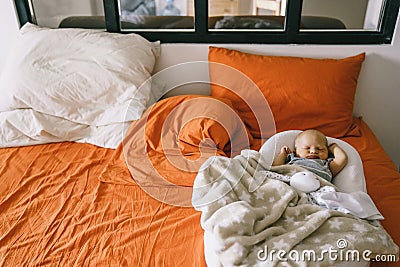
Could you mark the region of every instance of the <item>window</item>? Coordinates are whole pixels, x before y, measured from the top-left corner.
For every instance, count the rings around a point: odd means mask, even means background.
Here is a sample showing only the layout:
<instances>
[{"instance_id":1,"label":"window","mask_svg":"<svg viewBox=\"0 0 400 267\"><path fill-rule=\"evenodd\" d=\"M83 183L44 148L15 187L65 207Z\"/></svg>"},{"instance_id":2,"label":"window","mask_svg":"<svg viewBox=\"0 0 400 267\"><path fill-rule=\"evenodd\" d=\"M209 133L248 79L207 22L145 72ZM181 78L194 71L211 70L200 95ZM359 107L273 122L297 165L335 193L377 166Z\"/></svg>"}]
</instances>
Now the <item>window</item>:
<instances>
[{"instance_id":1,"label":"window","mask_svg":"<svg viewBox=\"0 0 400 267\"><path fill-rule=\"evenodd\" d=\"M14 0L21 24L29 21L43 26L54 27L79 27L103 29L113 32L129 33L134 32L142 35L150 40L159 40L172 43L250 43L281 44L384 44L391 43L400 5L400 0L88 0L84 1L80 0Z\"/></svg>"}]
</instances>

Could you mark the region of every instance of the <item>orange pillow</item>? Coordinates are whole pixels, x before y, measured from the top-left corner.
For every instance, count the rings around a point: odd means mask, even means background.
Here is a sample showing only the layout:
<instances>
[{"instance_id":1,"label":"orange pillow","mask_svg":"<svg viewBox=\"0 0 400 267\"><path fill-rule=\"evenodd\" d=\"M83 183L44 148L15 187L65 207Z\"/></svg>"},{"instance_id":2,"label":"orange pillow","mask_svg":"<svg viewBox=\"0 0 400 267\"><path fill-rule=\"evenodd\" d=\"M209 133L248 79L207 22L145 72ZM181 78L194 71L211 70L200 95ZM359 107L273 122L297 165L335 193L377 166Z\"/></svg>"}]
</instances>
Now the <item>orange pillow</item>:
<instances>
[{"instance_id":1,"label":"orange pillow","mask_svg":"<svg viewBox=\"0 0 400 267\"><path fill-rule=\"evenodd\" d=\"M193 95L182 95L167 98L156 103L147 110L140 119L132 123L123 142L125 159L128 167L135 181L142 186L156 186L173 184L181 186L192 186L195 177L200 166L211 156L217 155L222 156L239 154L242 149L249 148L252 143L252 138L234 109L230 101L226 99L207 96Z\"/></svg>"},{"instance_id":2,"label":"orange pillow","mask_svg":"<svg viewBox=\"0 0 400 267\"><path fill-rule=\"evenodd\" d=\"M365 53L342 59L318 59L282 56L266 56L251 54L223 48L210 47L209 52L211 91L211 96L229 98L254 137L259 138L268 138L271 134L271 123L259 124L265 120L269 120L268 113L271 112L275 123L276 132L295 129L303 130L313 128L317 129L332 137L340 137L357 132L352 122L352 115L357 81L362 63L365 58ZM254 84L249 83L246 78L250 79ZM269 106L270 110L266 106L266 100Z\"/></svg>"}]
</instances>

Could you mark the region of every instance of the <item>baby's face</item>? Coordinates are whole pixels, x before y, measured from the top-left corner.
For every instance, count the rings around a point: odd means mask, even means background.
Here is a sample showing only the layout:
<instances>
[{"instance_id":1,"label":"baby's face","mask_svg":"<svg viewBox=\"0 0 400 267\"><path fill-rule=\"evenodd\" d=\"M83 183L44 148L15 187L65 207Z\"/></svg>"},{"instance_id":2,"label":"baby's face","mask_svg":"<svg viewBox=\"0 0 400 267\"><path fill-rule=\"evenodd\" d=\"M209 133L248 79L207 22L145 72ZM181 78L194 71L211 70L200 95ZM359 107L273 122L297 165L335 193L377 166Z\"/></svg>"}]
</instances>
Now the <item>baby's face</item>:
<instances>
[{"instance_id":1,"label":"baby's face","mask_svg":"<svg viewBox=\"0 0 400 267\"><path fill-rule=\"evenodd\" d=\"M297 139L295 145L295 152L297 157L312 159L317 159L326 160L328 157L328 153L329 153L325 137L317 134L306 133Z\"/></svg>"}]
</instances>

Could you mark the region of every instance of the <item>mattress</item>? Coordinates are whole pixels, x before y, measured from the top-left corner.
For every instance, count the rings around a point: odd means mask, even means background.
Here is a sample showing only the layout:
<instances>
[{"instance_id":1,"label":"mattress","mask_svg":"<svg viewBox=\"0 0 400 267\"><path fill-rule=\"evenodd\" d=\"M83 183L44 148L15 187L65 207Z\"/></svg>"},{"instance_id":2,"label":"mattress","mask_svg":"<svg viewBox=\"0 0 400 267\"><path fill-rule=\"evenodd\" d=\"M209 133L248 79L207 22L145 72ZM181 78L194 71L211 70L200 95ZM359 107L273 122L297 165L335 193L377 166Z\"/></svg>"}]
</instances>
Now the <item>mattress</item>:
<instances>
[{"instance_id":1,"label":"mattress","mask_svg":"<svg viewBox=\"0 0 400 267\"><path fill-rule=\"evenodd\" d=\"M0 262L2 266L49 266L56 265L69 266L73 265L110 266L205 266L203 242L203 232L200 226L200 213L189 207L176 207L155 199L146 193L132 178L126 166L122 145L116 150L81 143L64 142L59 143L13 148L1 148L0 153L0 175L2 179L0 190ZM356 122L361 130L361 137L347 137L343 139L353 145L360 153L364 166L368 192L385 218L381 223L397 244L400 244L400 233L397 226L400 212L400 196L398 192L400 185L400 175L365 122L359 119Z\"/></svg>"}]
</instances>

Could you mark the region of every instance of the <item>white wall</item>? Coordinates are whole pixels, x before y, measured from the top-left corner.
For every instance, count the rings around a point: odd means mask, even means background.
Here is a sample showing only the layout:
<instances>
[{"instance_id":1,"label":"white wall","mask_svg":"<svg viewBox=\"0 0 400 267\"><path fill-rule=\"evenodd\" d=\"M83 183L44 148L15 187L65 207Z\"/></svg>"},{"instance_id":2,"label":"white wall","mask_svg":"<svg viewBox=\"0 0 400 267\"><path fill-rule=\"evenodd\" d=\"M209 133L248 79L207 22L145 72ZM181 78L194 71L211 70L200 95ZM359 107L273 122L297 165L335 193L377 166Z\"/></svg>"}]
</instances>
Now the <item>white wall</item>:
<instances>
[{"instance_id":1,"label":"white wall","mask_svg":"<svg viewBox=\"0 0 400 267\"><path fill-rule=\"evenodd\" d=\"M332 46L326 45L219 45L230 48L236 48L244 51L262 54L277 55L287 55L317 57L345 57L365 51L367 56L360 75L358 89L356 96L355 111L355 116L362 116L375 133L385 149L398 167L400 166L400 122L399 118L400 112L400 107L398 103L400 99L400 27L397 27L396 36L392 45L367 45L363 46L345 45ZM179 63L202 60L207 61L208 45L198 44L163 44L162 49L162 55L157 65L157 71ZM11 1L0 0L0 33L3 37L0 43L0 72L4 65L6 57L15 38L18 26Z\"/></svg>"},{"instance_id":2,"label":"white wall","mask_svg":"<svg viewBox=\"0 0 400 267\"><path fill-rule=\"evenodd\" d=\"M4 25L0 29L0 36L2 36L0 44L0 73L5 63L5 60L17 35L17 31L19 27L16 16L14 11L14 7L11 0L0 0L0 25Z\"/></svg>"}]
</instances>

